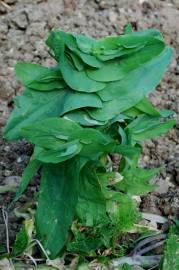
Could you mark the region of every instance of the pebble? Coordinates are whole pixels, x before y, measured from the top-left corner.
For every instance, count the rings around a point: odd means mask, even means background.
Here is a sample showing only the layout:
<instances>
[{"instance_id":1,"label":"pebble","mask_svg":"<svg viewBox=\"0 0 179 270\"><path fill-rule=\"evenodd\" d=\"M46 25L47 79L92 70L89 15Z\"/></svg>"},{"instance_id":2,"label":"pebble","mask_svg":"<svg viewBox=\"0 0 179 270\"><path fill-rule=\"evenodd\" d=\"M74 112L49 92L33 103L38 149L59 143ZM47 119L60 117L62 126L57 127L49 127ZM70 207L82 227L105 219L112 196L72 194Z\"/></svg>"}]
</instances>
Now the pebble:
<instances>
[{"instance_id":1,"label":"pebble","mask_svg":"<svg viewBox=\"0 0 179 270\"><path fill-rule=\"evenodd\" d=\"M11 175L11 171L9 170L5 170L4 172L4 176L10 176Z\"/></svg>"},{"instance_id":2,"label":"pebble","mask_svg":"<svg viewBox=\"0 0 179 270\"><path fill-rule=\"evenodd\" d=\"M10 146L6 145L4 148L4 151L9 152L10 150Z\"/></svg>"},{"instance_id":3,"label":"pebble","mask_svg":"<svg viewBox=\"0 0 179 270\"><path fill-rule=\"evenodd\" d=\"M9 176L4 179L4 184L7 185L15 187L18 187L20 183L21 179L21 177L20 176L12 175L14 176Z\"/></svg>"},{"instance_id":4,"label":"pebble","mask_svg":"<svg viewBox=\"0 0 179 270\"><path fill-rule=\"evenodd\" d=\"M14 23L17 28L21 30L25 30L27 28L28 24L28 17L27 12L23 10L13 14L13 12L11 17L10 19L12 23Z\"/></svg>"},{"instance_id":5,"label":"pebble","mask_svg":"<svg viewBox=\"0 0 179 270\"><path fill-rule=\"evenodd\" d=\"M17 163L20 163L25 162L29 160L29 156L24 154L25 155L21 155L21 156L17 158Z\"/></svg>"}]
</instances>

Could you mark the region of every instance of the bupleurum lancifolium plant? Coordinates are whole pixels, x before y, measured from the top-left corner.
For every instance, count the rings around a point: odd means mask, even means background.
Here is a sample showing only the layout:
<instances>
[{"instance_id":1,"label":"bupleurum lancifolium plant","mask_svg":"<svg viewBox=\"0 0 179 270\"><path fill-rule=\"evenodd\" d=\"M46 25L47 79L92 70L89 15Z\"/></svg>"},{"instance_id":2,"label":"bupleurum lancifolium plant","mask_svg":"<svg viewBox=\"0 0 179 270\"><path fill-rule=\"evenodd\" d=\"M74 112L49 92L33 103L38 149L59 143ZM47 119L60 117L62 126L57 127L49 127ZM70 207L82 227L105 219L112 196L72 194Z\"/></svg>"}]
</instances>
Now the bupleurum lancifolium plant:
<instances>
[{"instance_id":1,"label":"bupleurum lancifolium plant","mask_svg":"<svg viewBox=\"0 0 179 270\"><path fill-rule=\"evenodd\" d=\"M141 216L133 197L137 195L144 195L156 187L148 182L160 169L145 169L138 166L143 142L165 133L176 124L174 119L168 119L172 112L165 110L158 110L153 106L148 97L159 83L173 55L173 50L166 45L160 32L154 29L150 29L133 32L128 27L123 35L106 37L101 39L95 39L79 34L73 34L57 30L51 32L46 42L50 54L56 61L56 65L52 67L44 67L38 64L30 63L18 63L15 68L17 77L25 87L24 92L19 96L15 98L15 107L4 130L4 139L13 140L25 139L34 145L34 152L23 174L21 184L14 200L18 200L37 171L41 172L41 180L35 217L36 236L39 240L51 258L55 258L64 248L70 252L87 254L101 248L115 248L115 241L119 234L129 231L139 222ZM113 153L119 154L119 162L117 171L112 171L108 168ZM80 226L87 228L79 231Z\"/></svg>"}]
</instances>

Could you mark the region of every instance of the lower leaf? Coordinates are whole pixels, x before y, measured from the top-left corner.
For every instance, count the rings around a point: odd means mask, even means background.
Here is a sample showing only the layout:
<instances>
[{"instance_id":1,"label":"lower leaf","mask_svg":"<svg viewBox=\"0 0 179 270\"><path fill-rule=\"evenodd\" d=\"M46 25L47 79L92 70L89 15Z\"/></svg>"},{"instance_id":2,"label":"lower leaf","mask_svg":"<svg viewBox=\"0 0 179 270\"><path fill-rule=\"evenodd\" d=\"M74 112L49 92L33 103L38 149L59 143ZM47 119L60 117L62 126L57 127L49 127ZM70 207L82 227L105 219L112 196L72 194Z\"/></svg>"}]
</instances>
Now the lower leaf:
<instances>
[{"instance_id":1,"label":"lower leaf","mask_svg":"<svg viewBox=\"0 0 179 270\"><path fill-rule=\"evenodd\" d=\"M40 191L36 216L36 221L37 237L41 240L44 247L48 252L51 258L55 258L64 246L67 236L68 229L72 222L74 215L78 197L78 192L79 174L80 168L79 163L76 158L59 164L48 164L43 166L43 167Z\"/></svg>"},{"instance_id":2,"label":"lower leaf","mask_svg":"<svg viewBox=\"0 0 179 270\"><path fill-rule=\"evenodd\" d=\"M81 170L80 177L79 194L77 208L77 214L80 219L85 226L92 226L96 225L100 223L104 224L107 218L106 213L106 200L102 192L98 177L93 167L92 166L93 163L89 163Z\"/></svg>"}]
</instances>

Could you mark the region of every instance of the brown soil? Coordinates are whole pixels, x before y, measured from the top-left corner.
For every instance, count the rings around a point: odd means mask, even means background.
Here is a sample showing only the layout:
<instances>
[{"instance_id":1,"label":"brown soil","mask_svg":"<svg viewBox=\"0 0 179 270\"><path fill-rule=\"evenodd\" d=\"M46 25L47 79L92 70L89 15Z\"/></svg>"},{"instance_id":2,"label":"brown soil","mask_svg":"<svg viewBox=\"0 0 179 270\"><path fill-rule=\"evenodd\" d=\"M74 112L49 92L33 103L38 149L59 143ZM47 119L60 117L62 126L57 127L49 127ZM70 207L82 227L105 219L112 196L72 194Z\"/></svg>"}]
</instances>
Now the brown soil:
<instances>
[{"instance_id":1,"label":"brown soil","mask_svg":"<svg viewBox=\"0 0 179 270\"><path fill-rule=\"evenodd\" d=\"M150 27L159 28L164 35L167 43L171 45L175 48L175 57L170 65L169 69L157 90L151 96L152 102L160 108L171 109L176 111L177 117L179 117L179 92L178 88L179 84L179 67L176 62L179 58L179 2L176 0L165 1L155 0L148 1L142 0L87 0L30 0L5 0L0 2L0 117L0 127L3 126L12 108L12 98L22 90L20 85L15 78L13 67L16 62L21 61L28 61L48 65L52 64L44 44L44 40L52 28L60 28L67 31L89 34L94 37L101 37L107 35L122 33L123 28L128 22L132 23L135 29L140 29ZM179 218L179 125L171 130L169 134L160 138L146 143L143 156L141 161L144 166L153 167L164 165L165 167L162 172L155 180L159 185L158 190L142 199L142 209L148 212L161 214L167 216L175 215ZM31 146L25 142L17 142L7 143L0 140L0 185L4 185L8 181L19 181L23 169L27 163L32 151ZM14 234L18 229L20 222L11 211L9 214L10 234L11 239L14 239ZM25 195L21 198L20 203L29 201L34 191L36 191L36 186L33 181ZM9 193L0 195L0 206L7 205L13 196ZM5 241L3 217L0 217L0 243Z\"/></svg>"}]
</instances>

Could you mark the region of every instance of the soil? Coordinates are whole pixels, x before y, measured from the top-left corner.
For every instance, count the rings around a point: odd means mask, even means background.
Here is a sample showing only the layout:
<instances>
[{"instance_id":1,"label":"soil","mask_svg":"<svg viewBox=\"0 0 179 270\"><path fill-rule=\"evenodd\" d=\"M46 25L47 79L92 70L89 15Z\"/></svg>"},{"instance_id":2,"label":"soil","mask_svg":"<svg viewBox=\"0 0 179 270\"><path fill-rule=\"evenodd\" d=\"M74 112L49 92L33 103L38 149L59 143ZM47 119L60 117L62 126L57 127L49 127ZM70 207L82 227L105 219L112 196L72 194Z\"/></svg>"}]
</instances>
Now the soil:
<instances>
[{"instance_id":1,"label":"soil","mask_svg":"<svg viewBox=\"0 0 179 270\"><path fill-rule=\"evenodd\" d=\"M164 36L167 43L175 48L175 56L163 80L151 97L152 102L160 108L174 110L179 120L179 65L176 64L179 59L179 0L162 1L158 0L109 0L32 0L5 0L0 2L0 118L0 127L3 127L12 109L12 100L16 95L22 91L20 84L15 78L14 69L14 64L19 61L27 61L37 63L48 66L52 64L43 40L47 38L49 32L54 28L59 28L68 31L87 34L98 38L103 36L122 33L124 26L130 21L135 29L149 28L154 27L160 29ZM168 133L168 134L159 138L146 143L141 162L143 166L150 167L165 166L160 175L156 177L154 181L159 184L159 188L154 192L142 198L141 209L145 212L163 215L169 217L176 215L179 219L179 124ZM32 147L27 142L4 142L1 138L0 145L0 185L4 185L10 181L14 181L19 182L22 172L28 161L32 151ZM22 220L17 219L12 211L9 214L9 227L11 244ZM31 200L33 192L37 190L36 183L32 181L30 186L17 205L18 206L23 203ZM7 206L13 197L12 193L0 194L0 206ZM4 222L1 215L0 220L0 243L5 243L5 231Z\"/></svg>"}]
</instances>

